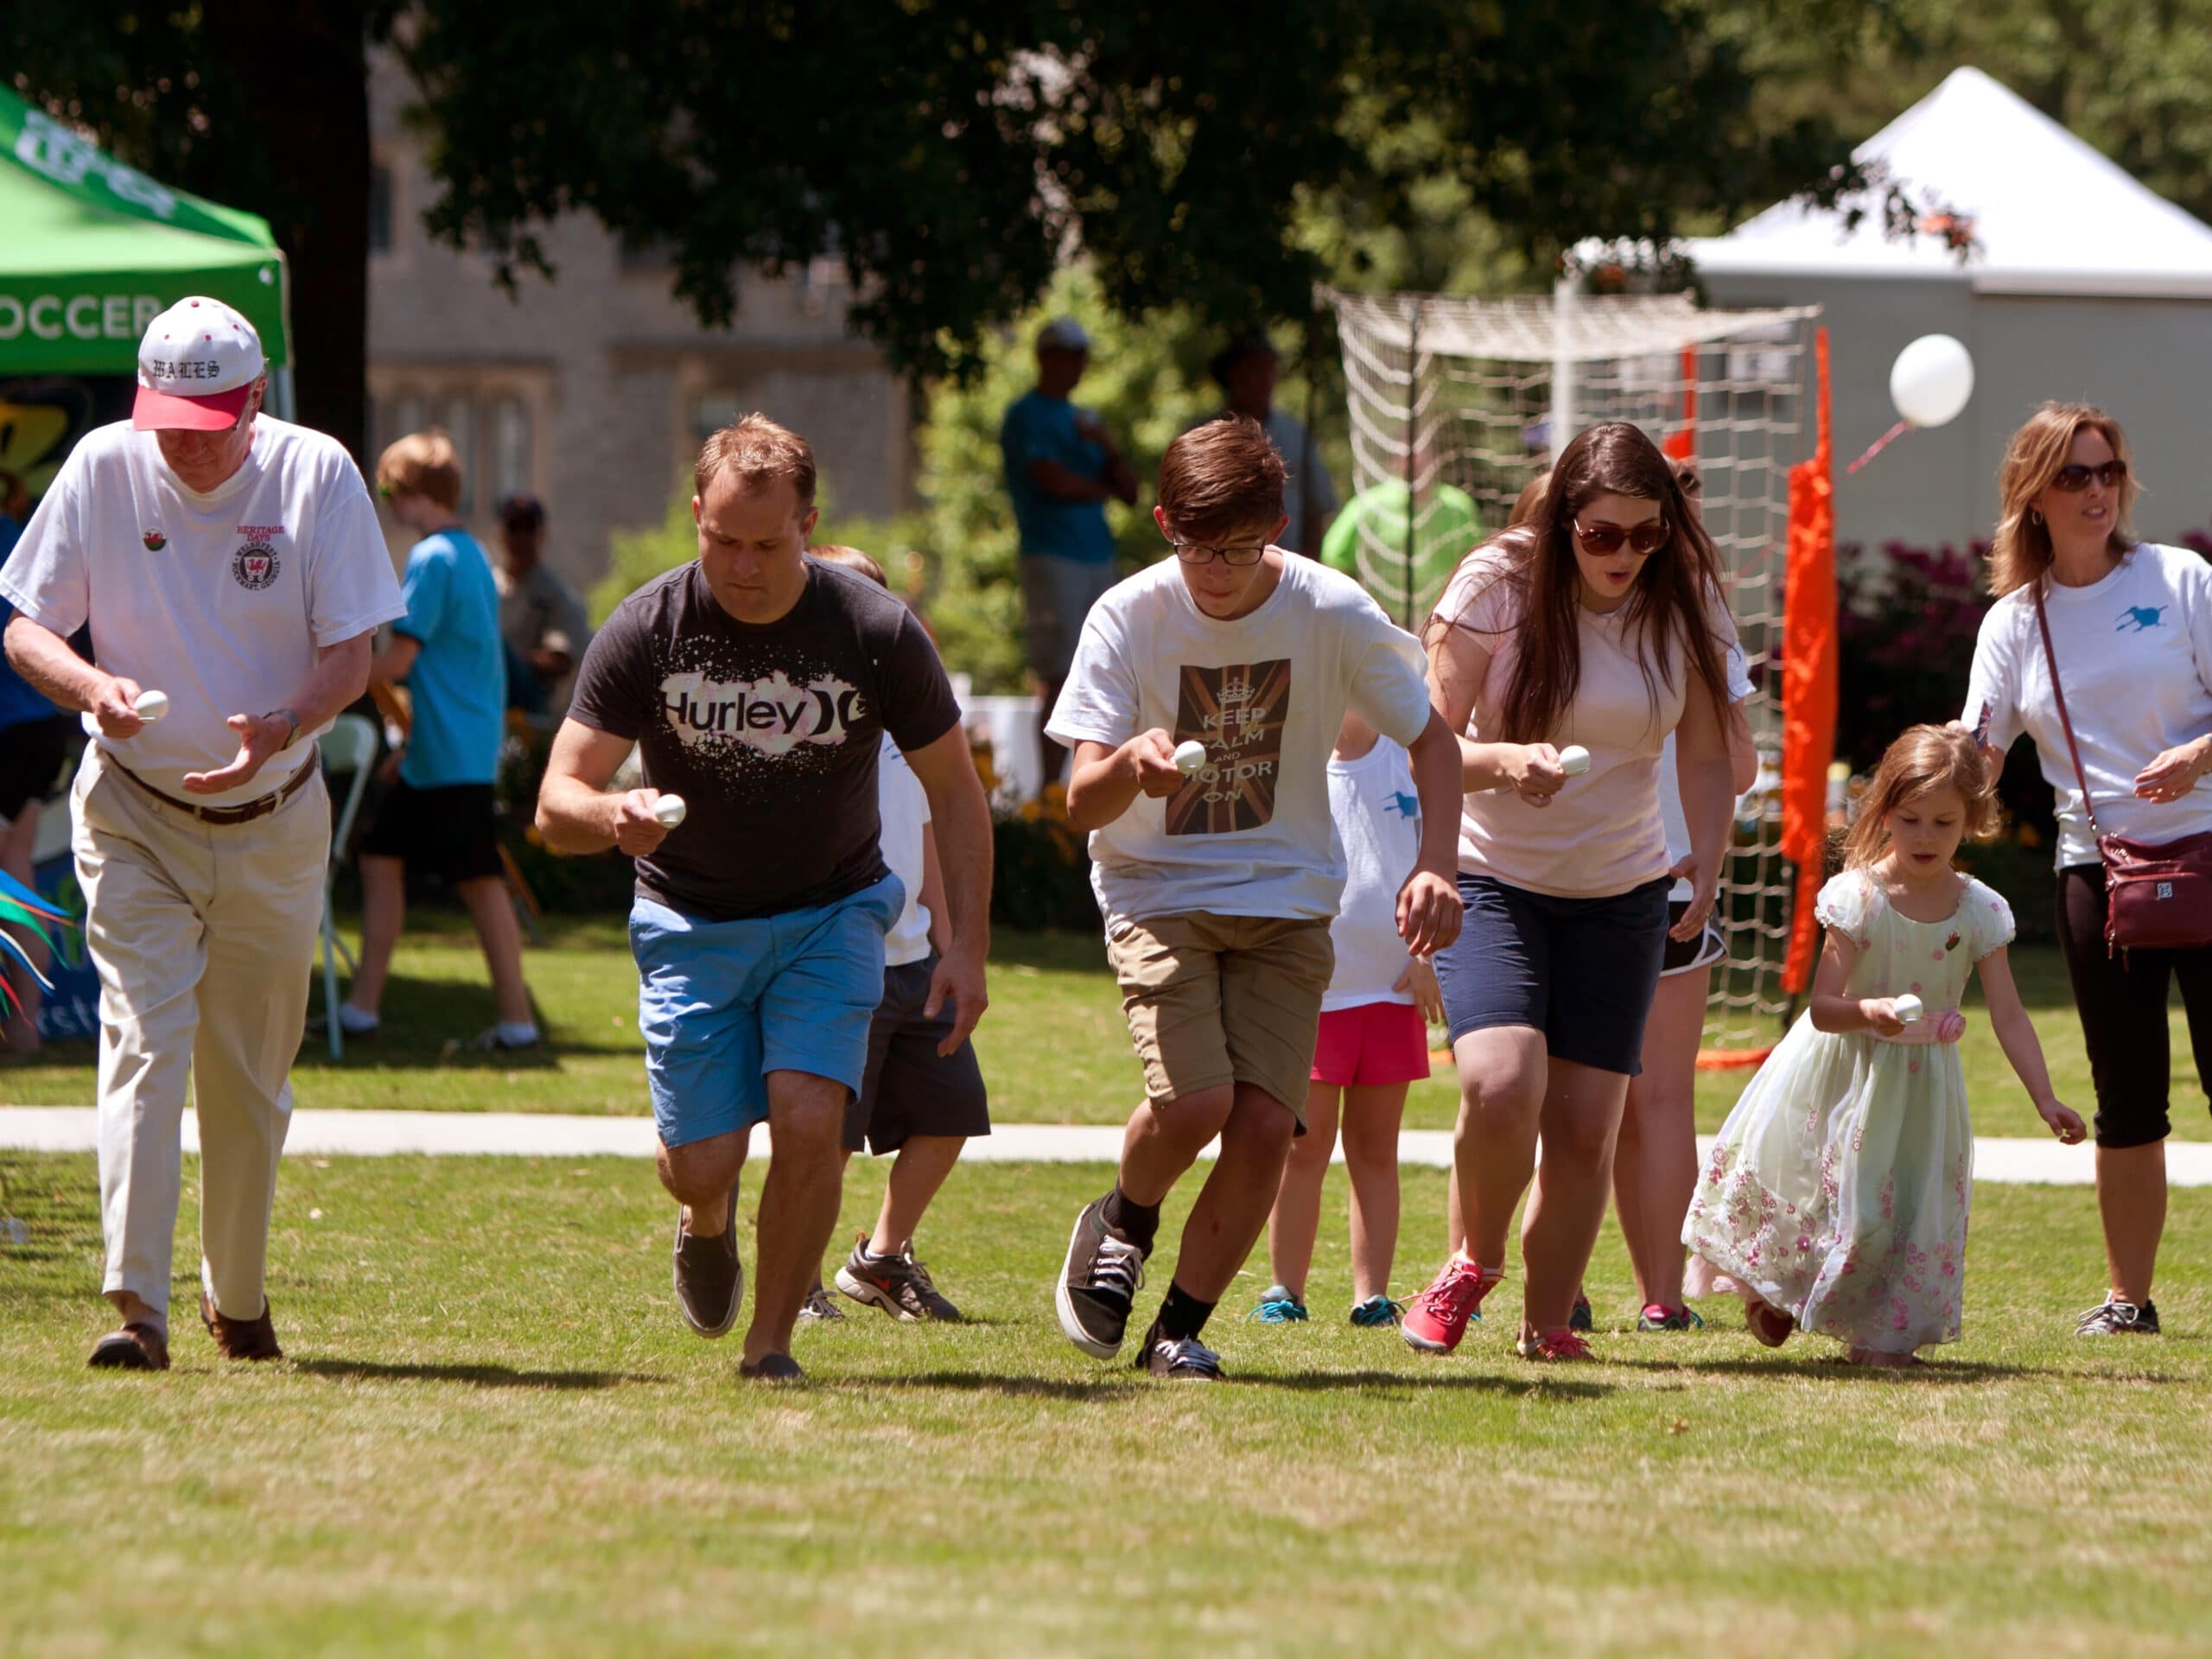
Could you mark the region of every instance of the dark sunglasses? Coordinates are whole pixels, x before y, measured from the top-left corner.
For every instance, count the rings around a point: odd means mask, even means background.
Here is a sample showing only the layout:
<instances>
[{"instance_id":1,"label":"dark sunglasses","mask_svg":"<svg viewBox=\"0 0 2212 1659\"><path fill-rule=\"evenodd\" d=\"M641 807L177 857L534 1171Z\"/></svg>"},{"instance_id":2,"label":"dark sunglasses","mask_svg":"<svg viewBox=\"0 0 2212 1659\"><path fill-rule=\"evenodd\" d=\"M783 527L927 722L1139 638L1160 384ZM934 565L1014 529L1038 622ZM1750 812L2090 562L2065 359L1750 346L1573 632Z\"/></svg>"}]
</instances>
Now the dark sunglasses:
<instances>
[{"instance_id":1,"label":"dark sunglasses","mask_svg":"<svg viewBox=\"0 0 2212 1659\"><path fill-rule=\"evenodd\" d=\"M2114 458L2094 467L2081 464L2069 464L2060 468L2051 480L2051 486L2063 493L2073 493L2085 491L2093 479L2107 489L2114 488L2127 476L2128 467L2125 461Z\"/></svg>"},{"instance_id":2,"label":"dark sunglasses","mask_svg":"<svg viewBox=\"0 0 2212 1659\"><path fill-rule=\"evenodd\" d=\"M1586 550L1603 556L1618 551L1624 540L1632 552L1640 556L1649 555L1665 543L1670 533L1664 518L1645 522L1628 530L1614 524L1600 524L1586 529L1575 520L1573 529Z\"/></svg>"}]
</instances>

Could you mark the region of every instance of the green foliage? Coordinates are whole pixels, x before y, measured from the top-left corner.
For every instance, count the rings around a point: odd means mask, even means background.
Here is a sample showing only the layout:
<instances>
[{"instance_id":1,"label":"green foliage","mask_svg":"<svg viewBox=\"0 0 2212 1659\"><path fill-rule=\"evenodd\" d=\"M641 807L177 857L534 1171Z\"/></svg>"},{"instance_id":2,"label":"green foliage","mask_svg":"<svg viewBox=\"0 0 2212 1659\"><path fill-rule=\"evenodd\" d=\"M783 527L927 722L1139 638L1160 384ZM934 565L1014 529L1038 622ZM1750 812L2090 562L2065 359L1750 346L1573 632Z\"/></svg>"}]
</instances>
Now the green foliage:
<instances>
[{"instance_id":1,"label":"green foliage","mask_svg":"<svg viewBox=\"0 0 2212 1659\"><path fill-rule=\"evenodd\" d=\"M664 519L658 525L613 531L610 538L610 561L607 573L585 597L594 629L603 626L610 613L622 600L657 575L696 556L697 533L691 512L689 489L680 488L673 495Z\"/></svg>"},{"instance_id":2,"label":"green foliage","mask_svg":"<svg viewBox=\"0 0 2212 1659\"><path fill-rule=\"evenodd\" d=\"M576 0L519 11L448 0L419 0L395 44L421 86L433 168L447 190L428 215L436 234L492 250L503 278L552 263L541 226L563 210L588 210L626 239L669 247L680 293L710 326L734 315L738 269L840 257L859 296L855 324L917 378L988 374L993 332L1018 319L1078 247L1108 306L1129 316L1181 308L1216 330L1303 315L1322 275L1443 276L1502 262L1534 275L1579 236L1651 236L1806 188L1829 194L1853 178L1844 135L1816 113L1764 122L1745 50L1719 27L1747 13L1714 0L1569 0L1545 6L1467 6L1463 0L1286 0L1266 13L1139 0L823 1L813 6L703 8L667 0L612 9ZM1857 15L1825 0L1809 11L1749 13L1818 41L1856 39ZM731 115L734 65L742 65L742 118Z\"/></svg>"}]
</instances>

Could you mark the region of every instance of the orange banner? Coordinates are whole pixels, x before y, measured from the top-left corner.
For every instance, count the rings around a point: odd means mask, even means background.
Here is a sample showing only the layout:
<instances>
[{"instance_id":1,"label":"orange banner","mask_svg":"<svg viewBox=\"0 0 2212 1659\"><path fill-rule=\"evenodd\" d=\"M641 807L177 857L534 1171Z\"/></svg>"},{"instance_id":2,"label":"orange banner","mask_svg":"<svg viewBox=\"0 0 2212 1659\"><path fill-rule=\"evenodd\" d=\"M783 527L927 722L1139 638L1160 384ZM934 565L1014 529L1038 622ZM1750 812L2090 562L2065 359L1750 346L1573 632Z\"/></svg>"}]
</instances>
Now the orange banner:
<instances>
[{"instance_id":1,"label":"orange banner","mask_svg":"<svg viewBox=\"0 0 2212 1659\"><path fill-rule=\"evenodd\" d=\"M1665 439L1662 446L1664 454L1674 460L1694 460L1696 453L1697 372L1698 353L1694 345L1681 348L1679 369L1684 384L1681 426Z\"/></svg>"},{"instance_id":2,"label":"orange banner","mask_svg":"<svg viewBox=\"0 0 2212 1659\"><path fill-rule=\"evenodd\" d=\"M1822 327L1815 334L1816 420L1813 457L1790 469L1782 676L1781 853L1796 868L1796 885L1783 983L1791 995L1802 995L1809 986L1819 936L1813 905L1824 877L1828 769L1834 756L1838 702L1838 645L1827 330Z\"/></svg>"}]
</instances>

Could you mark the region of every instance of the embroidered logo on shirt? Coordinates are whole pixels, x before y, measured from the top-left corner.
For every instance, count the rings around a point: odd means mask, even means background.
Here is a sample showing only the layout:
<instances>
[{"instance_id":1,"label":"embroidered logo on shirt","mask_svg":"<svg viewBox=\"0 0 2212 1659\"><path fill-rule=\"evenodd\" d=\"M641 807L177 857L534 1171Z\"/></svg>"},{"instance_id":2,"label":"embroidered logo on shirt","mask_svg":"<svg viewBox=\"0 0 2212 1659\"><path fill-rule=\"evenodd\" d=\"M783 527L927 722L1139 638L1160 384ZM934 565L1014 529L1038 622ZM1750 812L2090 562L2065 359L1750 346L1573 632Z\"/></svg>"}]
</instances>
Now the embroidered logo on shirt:
<instances>
[{"instance_id":1,"label":"embroidered logo on shirt","mask_svg":"<svg viewBox=\"0 0 2212 1659\"><path fill-rule=\"evenodd\" d=\"M2171 607L2129 607L2124 612L2115 627L2116 632L2144 632L2161 626L2163 615Z\"/></svg>"},{"instance_id":2,"label":"embroidered logo on shirt","mask_svg":"<svg viewBox=\"0 0 2212 1659\"><path fill-rule=\"evenodd\" d=\"M141 536L143 543L149 551L160 551L166 547L166 535L158 528L145 530Z\"/></svg>"},{"instance_id":3,"label":"embroidered logo on shirt","mask_svg":"<svg viewBox=\"0 0 2212 1659\"><path fill-rule=\"evenodd\" d=\"M1227 833L1259 828L1271 822L1276 797L1291 677L1289 659L1276 659L1255 664L1182 667L1174 736L1178 742L1196 739L1207 747L1207 762L1166 804L1166 832L1170 836Z\"/></svg>"},{"instance_id":4,"label":"embroidered logo on shirt","mask_svg":"<svg viewBox=\"0 0 2212 1659\"><path fill-rule=\"evenodd\" d=\"M265 542L250 542L235 551L232 563L232 574L238 585L250 591L260 591L271 586L277 577L281 564L274 548Z\"/></svg>"}]
</instances>

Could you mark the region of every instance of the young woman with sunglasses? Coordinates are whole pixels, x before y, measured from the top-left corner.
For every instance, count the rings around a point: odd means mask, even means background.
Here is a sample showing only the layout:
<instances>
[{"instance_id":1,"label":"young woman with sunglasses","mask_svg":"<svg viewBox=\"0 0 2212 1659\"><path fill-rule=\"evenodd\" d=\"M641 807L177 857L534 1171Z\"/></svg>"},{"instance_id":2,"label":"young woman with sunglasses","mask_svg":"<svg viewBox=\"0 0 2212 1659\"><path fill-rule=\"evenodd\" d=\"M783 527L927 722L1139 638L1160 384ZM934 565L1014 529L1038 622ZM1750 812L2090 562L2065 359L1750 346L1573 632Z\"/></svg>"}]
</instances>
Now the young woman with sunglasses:
<instances>
[{"instance_id":1,"label":"young woman with sunglasses","mask_svg":"<svg viewBox=\"0 0 2212 1659\"><path fill-rule=\"evenodd\" d=\"M1590 1357L1569 1316L1605 1206L1614 1142L1667 940L1699 938L1713 906L1732 796L1726 741L1724 656L1734 641L1712 544L1687 505L1666 459L1634 425L1612 422L1585 431L1565 448L1535 516L1474 551L1456 573L1425 630L1433 699L1460 738L1465 786L1459 879L1467 918L1460 942L1435 956L1462 1091L1452 1178L1467 1239L1408 1312L1401 1331L1416 1349L1449 1352L1503 1270L1510 1217L1529 1184L1541 1135L1546 1173L1521 1231L1527 1284L1519 1351L1539 1361ZM1658 802L1660 755L1668 733L1676 733L1694 896L1669 930L1671 868ZM1570 747L1587 752L1587 771L1561 764Z\"/></svg>"},{"instance_id":2,"label":"young woman with sunglasses","mask_svg":"<svg viewBox=\"0 0 2212 1659\"><path fill-rule=\"evenodd\" d=\"M2135 541L2126 525L2138 491L2120 423L2089 404L2044 403L2013 435L1999 472L2000 511L1989 557L1993 602L1980 630L1962 721L1983 741L1995 766L2020 733L2033 738L2043 773L2056 792L2059 827L2056 918L2095 1087L2096 1183L2110 1274L2107 1298L2081 1318L2082 1335L2158 1334L2158 1320L2150 1292L2165 1213L2170 1073L2169 985L2178 978L2200 1076L2212 1056L2212 949L2107 950L2106 876L2070 755L2037 617L2039 598L2099 828L2106 834L2162 843L2212 830L2212 791L2201 781L2212 767L2212 567L2193 551Z\"/></svg>"}]
</instances>

